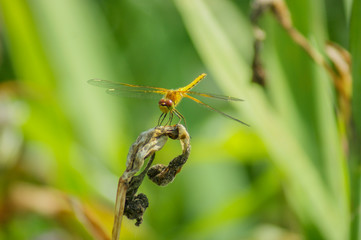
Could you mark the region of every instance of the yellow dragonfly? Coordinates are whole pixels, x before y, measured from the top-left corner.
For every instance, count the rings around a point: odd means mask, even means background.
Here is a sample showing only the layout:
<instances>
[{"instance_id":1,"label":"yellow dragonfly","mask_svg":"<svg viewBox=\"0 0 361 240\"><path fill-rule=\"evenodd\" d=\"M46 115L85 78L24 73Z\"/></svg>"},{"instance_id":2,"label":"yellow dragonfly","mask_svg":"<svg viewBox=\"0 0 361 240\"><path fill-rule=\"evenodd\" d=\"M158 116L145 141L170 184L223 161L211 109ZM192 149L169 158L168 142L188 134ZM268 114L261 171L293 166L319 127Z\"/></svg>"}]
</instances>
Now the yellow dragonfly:
<instances>
[{"instance_id":1,"label":"yellow dragonfly","mask_svg":"<svg viewBox=\"0 0 361 240\"><path fill-rule=\"evenodd\" d=\"M249 126L248 124L221 111L212 107L196 98L193 96L198 96L215 99L227 101L242 101L244 100L228 96L190 91L194 87L203 79L204 79L207 74L203 73L186 86L176 89L168 89L164 88L135 85L110 81L106 80L98 79L94 79L88 80L88 83L100 87L107 88L106 92L109 94L115 95L147 97L153 94L162 95L164 97L160 99L158 103L160 109L162 113L159 118L158 125L162 124L168 114L169 114L169 118L165 125L172 123L174 113L179 119L179 121L183 120L186 125L185 117L175 108L180 102L184 98L188 98L201 105L224 116L247 126Z\"/></svg>"}]
</instances>

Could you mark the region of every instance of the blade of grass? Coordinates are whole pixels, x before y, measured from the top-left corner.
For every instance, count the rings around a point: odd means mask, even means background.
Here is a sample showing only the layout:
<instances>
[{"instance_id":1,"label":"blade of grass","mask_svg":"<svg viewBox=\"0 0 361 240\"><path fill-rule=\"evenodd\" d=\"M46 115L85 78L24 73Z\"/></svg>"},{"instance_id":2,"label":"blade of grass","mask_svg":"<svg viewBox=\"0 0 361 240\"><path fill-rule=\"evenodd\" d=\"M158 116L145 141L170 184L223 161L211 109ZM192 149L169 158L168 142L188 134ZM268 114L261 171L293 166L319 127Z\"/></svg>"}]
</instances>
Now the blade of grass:
<instances>
[{"instance_id":1,"label":"blade of grass","mask_svg":"<svg viewBox=\"0 0 361 240\"><path fill-rule=\"evenodd\" d=\"M121 117L115 109L121 110L119 105L115 106L115 101L99 89L92 87L86 81L95 77L107 79L119 79L118 73L113 70L118 68L122 76L125 72L118 65L121 59L117 59L115 55L117 51L104 20L98 11L95 4L84 1L71 1L67 0L54 2L40 0L31 2L31 4L41 37L57 78L59 90L58 92L59 98L72 123L78 131L79 136L84 143L107 160L113 160L117 167L119 162L115 162L121 135L116 133L120 133Z\"/></svg>"},{"instance_id":2,"label":"blade of grass","mask_svg":"<svg viewBox=\"0 0 361 240\"><path fill-rule=\"evenodd\" d=\"M353 216L351 230L352 235L350 239L360 239L361 237L360 209L361 203L360 189L361 183L360 164L361 154L361 107L360 109L361 97L360 93L361 91L361 34L360 28L361 16L361 0L353 0L350 23L350 51L352 58L352 76L353 80L352 93L352 104L354 128L352 134L351 156L349 166L351 176L352 202L352 206L351 210Z\"/></svg>"},{"instance_id":3,"label":"blade of grass","mask_svg":"<svg viewBox=\"0 0 361 240\"><path fill-rule=\"evenodd\" d=\"M327 21L327 26L330 38L331 41L337 43L345 48L349 47L348 46L348 28L346 18L345 2L344 1L334 0L325 0L325 4Z\"/></svg>"},{"instance_id":4,"label":"blade of grass","mask_svg":"<svg viewBox=\"0 0 361 240\"><path fill-rule=\"evenodd\" d=\"M106 100L107 95L99 89L94 88L85 82L94 76L101 77L117 76L112 69L117 69L111 64L116 62L111 54L107 54L112 43L104 22L94 6L86 1L60 1L56 2L15 0L0 2L1 15L16 72L22 82L26 83L27 90L34 95L24 96L24 100L29 105L31 113L24 126L25 137L30 143L34 141L40 143L42 149L55 158L56 162L47 171L49 178L59 186L69 190L77 189L78 193L89 193L89 187L113 201L112 189L109 189L112 174L98 160L94 165L88 162L93 161L97 158L85 154L82 145L86 145L96 153L99 159L110 160L117 166L124 166L118 163L117 157L121 137L120 130L120 118L114 109L119 109Z\"/></svg>"},{"instance_id":5,"label":"blade of grass","mask_svg":"<svg viewBox=\"0 0 361 240\"><path fill-rule=\"evenodd\" d=\"M66 128L67 122L64 118L64 114L61 109L57 104L55 97L51 94L54 90L55 77L42 46L38 33L29 8L26 2L21 0L13 1L0 1L1 14L6 35L5 36L10 49L12 61L15 67L16 73L22 83L26 84L27 90L26 94L22 96L27 101L30 111L29 116L23 127L26 138L30 141L36 141L43 142L45 146L50 146L57 161L62 161L67 159L71 142L68 132ZM66 160L62 164L58 164L58 173L53 175L54 178L68 175L69 166ZM62 142L62 149L59 148L58 142ZM67 179L76 181L71 176ZM33 98L27 99L29 95L28 94ZM40 97L39 92L43 94ZM52 157L47 160L52 160Z\"/></svg>"}]
</instances>

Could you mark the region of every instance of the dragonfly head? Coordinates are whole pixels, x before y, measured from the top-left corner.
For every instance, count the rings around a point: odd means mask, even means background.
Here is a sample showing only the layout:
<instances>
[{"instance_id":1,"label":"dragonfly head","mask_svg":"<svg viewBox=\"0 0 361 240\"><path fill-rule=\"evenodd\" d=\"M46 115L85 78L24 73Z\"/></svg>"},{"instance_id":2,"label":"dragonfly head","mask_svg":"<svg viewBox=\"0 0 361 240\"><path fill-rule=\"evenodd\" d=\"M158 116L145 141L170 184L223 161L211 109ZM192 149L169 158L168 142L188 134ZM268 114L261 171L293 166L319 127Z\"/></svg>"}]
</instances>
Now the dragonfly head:
<instances>
[{"instance_id":1,"label":"dragonfly head","mask_svg":"<svg viewBox=\"0 0 361 240\"><path fill-rule=\"evenodd\" d=\"M159 104L158 102L160 110L164 113L167 113L173 110L174 106L174 102L172 100L163 98L161 100L160 98Z\"/></svg>"}]
</instances>

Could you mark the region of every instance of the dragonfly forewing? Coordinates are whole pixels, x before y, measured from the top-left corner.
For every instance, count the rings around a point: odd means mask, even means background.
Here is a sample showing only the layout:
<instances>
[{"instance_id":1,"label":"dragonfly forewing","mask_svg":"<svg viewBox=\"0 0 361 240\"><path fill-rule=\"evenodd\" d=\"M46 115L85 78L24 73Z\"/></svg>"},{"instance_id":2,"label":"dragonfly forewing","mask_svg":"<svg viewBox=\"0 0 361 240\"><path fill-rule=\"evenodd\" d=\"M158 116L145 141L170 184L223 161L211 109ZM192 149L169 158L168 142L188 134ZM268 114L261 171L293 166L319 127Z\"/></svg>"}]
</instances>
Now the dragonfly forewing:
<instances>
[{"instance_id":1,"label":"dragonfly forewing","mask_svg":"<svg viewBox=\"0 0 361 240\"><path fill-rule=\"evenodd\" d=\"M144 86L129 84L124 83L116 82L100 79L92 79L88 80L88 82L89 84L100 87L112 89L130 89L149 90L168 91L168 89L156 87Z\"/></svg>"},{"instance_id":2,"label":"dragonfly forewing","mask_svg":"<svg viewBox=\"0 0 361 240\"><path fill-rule=\"evenodd\" d=\"M135 85L122 83L99 79L90 79L92 80L88 80L88 83L92 85L104 88L107 88L106 93L110 94L111 95L116 95L125 97L148 98L160 98L162 94L163 95L166 94L168 90L163 88L153 87Z\"/></svg>"},{"instance_id":3,"label":"dragonfly forewing","mask_svg":"<svg viewBox=\"0 0 361 240\"><path fill-rule=\"evenodd\" d=\"M110 88L112 89L107 89L106 92L107 93L111 95L115 95L123 97L128 97L133 98L133 97L137 98L154 99L159 99L165 94L161 91L149 90L140 90L126 89L128 90L122 89L116 89Z\"/></svg>"}]
</instances>

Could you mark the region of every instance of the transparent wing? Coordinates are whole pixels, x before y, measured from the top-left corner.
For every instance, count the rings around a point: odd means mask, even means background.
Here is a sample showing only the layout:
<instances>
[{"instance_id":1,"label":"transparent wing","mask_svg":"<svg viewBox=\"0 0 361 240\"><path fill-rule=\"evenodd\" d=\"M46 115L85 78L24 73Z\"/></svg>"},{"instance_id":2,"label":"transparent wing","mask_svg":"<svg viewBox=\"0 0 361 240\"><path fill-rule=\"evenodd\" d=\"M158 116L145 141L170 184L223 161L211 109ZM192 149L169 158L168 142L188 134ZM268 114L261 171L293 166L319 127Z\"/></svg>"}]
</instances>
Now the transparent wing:
<instances>
[{"instance_id":1,"label":"transparent wing","mask_svg":"<svg viewBox=\"0 0 361 240\"><path fill-rule=\"evenodd\" d=\"M250 125L240 120L225 113L219 110L214 108L203 102L198 99L195 98L191 96L185 95L184 97L188 98L196 102L197 103L198 103L205 107L222 115L233 120L238 122L247 126L251 126ZM222 100L226 100L228 99L224 99ZM238 101L240 100L235 100Z\"/></svg>"},{"instance_id":2,"label":"transparent wing","mask_svg":"<svg viewBox=\"0 0 361 240\"><path fill-rule=\"evenodd\" d=\"M125 97L130 97L151 98L159 98L160 95L162 95L166 94L168 90L164 88L153 87L136 85L129 84L109 81L108 80L96 79L90 79L92 80L88 80L88 83L92 85L100 87L107 88L106 92L109 94L113 95L117 95Z\"/></svg>"},{"instance_id":3,"label":"transparent wing","mask_svg":"<svg viewBox=\"0 0 361 240\"><path fill-rule=\"evenodd\" d=\"M187 93L187 94L199 96L210 98L222 100L229 101L244 101L241 99L229 96L220 95L216 94L205 93L201 93L192 91L185 92Z\"/></svg>"}]
</instances>

